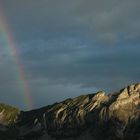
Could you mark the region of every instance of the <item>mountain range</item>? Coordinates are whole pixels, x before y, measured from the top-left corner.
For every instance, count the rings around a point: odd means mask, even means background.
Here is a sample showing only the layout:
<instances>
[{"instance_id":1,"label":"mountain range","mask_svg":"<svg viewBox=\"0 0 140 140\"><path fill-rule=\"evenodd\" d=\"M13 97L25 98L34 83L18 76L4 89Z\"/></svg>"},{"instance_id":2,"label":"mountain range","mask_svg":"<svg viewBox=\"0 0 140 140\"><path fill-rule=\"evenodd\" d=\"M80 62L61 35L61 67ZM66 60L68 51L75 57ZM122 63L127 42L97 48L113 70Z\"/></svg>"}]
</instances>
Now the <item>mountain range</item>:
<instances>
[{"instance_id":1,"label":"mountain range","mask_svg":"<svg viewBox=\"0 0 140 140\"><path fill-rule=\"evenodd\" d=\"M84 95L71 99L67 99L59 103L55 103L39 109L28 111L23 111L17 108L1 103L0 106L0 140L140 140L140 84L133 84L124 88L117 92L106 94L103 90L96 93Z\"/></svg>"}]
</instances>

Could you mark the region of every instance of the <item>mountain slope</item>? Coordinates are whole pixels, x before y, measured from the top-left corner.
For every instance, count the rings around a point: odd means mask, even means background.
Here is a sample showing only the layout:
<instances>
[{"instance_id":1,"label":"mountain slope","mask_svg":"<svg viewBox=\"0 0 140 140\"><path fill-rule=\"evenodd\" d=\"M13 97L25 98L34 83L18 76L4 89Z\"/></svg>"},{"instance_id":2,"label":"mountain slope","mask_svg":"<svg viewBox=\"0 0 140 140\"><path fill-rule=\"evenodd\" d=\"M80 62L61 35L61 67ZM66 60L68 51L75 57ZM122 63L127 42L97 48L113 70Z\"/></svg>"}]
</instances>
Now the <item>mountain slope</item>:
<instances>
[{"instance_id":1,"label":"mountain slope","mask_svg":"<svg viewBox=\"0 0 140 140\"><path fill-rule=\"evenodd\" d=\"M26 112L20 111L15 116L14 122L11 126L7 123L0 122L1 126L0 127L0 135L3 140L47 140L97 140L140 140L140 84L134 84L136 85L131 85L115 93L107 95L102 91L98 92L95 94L84 95L77 97L73 99L68 99L60 103L56 103L52 105L39 109Z\"/></svg>"}]
</instances>

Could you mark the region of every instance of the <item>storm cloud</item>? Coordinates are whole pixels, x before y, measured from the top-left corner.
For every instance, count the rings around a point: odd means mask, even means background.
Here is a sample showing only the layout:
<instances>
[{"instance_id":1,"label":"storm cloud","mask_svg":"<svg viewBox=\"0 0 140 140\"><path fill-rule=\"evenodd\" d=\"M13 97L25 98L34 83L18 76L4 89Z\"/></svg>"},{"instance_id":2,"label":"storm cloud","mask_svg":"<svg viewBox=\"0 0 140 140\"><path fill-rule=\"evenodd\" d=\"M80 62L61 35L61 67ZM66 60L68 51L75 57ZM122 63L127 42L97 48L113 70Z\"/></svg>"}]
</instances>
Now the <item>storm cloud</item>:
<instances>
[{"instance_id":1,"label":"storm cloud","mask_svg":"<svg viewBox=\"0 0 140 140\"><path fill-rule=\"evenodd\" d=\"M95 92L98 90L104 90L107 92L111 92L119 89L131 83L136 83L140 81L140 62L139 64L140 56L140 15L139 17L140 9L140 0L81 0L39 0L26 0L22 1L16 0L8 1L10 0L0 0L1 9L5 14L13 35L18 45L16 46L20 57L21 64L23 65L27 80L31 90L35 108L68 98L74 97L83 94ZM1 101L14 105L19 106L24 109L24 104L20 95L20 90L17 85L20 84L16 78L15 67L9 55L5 50L3 46L0 46L0 57L1 61L0 68L0 97ZM10 95L13 95L12 100ZM9 65L11 69L9 71Z\"/></svg>"}]
</instances>

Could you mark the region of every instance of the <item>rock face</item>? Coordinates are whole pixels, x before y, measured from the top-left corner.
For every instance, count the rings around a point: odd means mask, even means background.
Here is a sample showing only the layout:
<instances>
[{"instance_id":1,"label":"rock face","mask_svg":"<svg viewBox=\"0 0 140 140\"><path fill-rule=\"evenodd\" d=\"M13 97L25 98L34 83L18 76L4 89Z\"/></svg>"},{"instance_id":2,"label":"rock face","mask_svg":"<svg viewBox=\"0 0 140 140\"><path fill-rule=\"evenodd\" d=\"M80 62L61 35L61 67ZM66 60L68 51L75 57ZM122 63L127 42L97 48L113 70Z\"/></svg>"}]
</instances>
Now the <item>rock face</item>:
<instances>
[{"instance_id":1,"label":"rock face","mask_svg":"<svg viewBox=\"0 0 140 140\"><path fill-rule=\"evenodd\" d=\"M100 91L95 94L84 95L77 97L73 99L68 99L60 103L56 103L52 105L39 109L26 112L21 111L13 125L6 125L1 122L3 118L3 111L0 112L0 139L3 140L140 140L140 84L134 84L136 85L131 85L123 89L118 92L111 94L106 94L102 91Z\"/></svg>"}]
</instances>

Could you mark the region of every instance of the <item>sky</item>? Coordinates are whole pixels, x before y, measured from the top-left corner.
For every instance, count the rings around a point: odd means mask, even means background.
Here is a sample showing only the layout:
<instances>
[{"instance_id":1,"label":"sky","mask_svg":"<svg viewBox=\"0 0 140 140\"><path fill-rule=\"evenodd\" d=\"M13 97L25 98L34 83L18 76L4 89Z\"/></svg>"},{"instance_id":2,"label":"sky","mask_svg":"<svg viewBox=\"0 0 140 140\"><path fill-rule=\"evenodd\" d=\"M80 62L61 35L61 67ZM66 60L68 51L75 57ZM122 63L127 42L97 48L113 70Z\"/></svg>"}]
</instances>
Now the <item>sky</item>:
<instances>
[{"instance_id":1,"label":"sky","mask_svg":"<svg viewBox=\"0 0 140 140\"><path fill-rule=\"evenodd\" d=\"M104 90L107 94L111 92L117 91L126 86L132 83L136 83L140 82L140 14L140 0L59 0L0 0L0 12L2 12L10 29L11 34L14 39L15 45L18 55L18 61L23 68L24 72L25 80L30 90L31 101L34 106L27 108L26 101L22 98L26 98L20 87L23 83L21 78L17 79L16 69L16 65L12 60L13 58L2 43L0 43L0 101L20 108L24 110L29 109L38 108L52 103L61 101L67 98L71 98L83 94L94 93L100 90Z\"/></svg>"}]
</instances>

